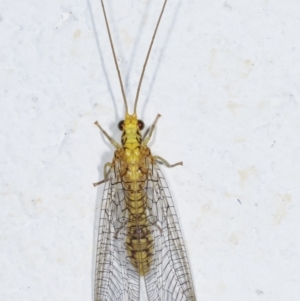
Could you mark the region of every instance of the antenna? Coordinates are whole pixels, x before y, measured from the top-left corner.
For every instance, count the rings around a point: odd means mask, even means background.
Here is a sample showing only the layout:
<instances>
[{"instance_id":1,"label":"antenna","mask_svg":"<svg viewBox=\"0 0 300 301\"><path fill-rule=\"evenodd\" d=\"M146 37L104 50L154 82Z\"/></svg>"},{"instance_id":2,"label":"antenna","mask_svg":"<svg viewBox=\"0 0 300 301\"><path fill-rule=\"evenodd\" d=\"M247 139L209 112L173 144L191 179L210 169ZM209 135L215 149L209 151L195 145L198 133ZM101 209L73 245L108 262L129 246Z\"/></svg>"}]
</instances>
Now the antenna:
<instances>
[{"instance_id":1,"label":"antenna","mask_svg":"<svg viewBox=\"0 0 300 301\"><path fill-rule=\"evenodd\" d=\"M161 20L163 14L167 1L168 0L165 0L156 26L154 33L152 37L151 41L147 54L143 67L143 69L140 77L139 84L137 90L134 106L134 114L136 114L137 104L139 96L141 86L145 71L150 54L155 37Z\"/></svg>"},{"instance_id":2,"label":"antenna","mask_svg":"<svg viewBox=\"0 0 300 301\"><path fill-rule=\"evenodd\" d=\"M136 114L137 104L139 96L140 90L144 75L153 44L159 25L167 2L167 0L165 0L158 20L156 26L155 30L153 34L149 48L146 57L143 67L138 86L134 105L134 114ZM122 93L126 111L127 114L128 112L128 107L121 76L119 68L117 61L115 52L109 27L108 23L105 9L104 5L103 0L101 0L102 8L109 37L111 47L114 59L115 64L117 71L120 85Z\"/></svg>"},{"instance_id":3,"label":"antenna","mask_svg":"<svg viewBox=\"0 0 300 301\"><path fill-rule=\"evenodd\" d=\"M107 29L109 37L111 47L114 59L115 64L117 71L120 85L123 98L125 106L126 114L128 113L128 107L123 85L121 75L117 61L115 52L114 48L110 31L108 23L105 9L104 5L103 0L101 0L102 8L104 16Z\"/></svg>"}]
</instances>

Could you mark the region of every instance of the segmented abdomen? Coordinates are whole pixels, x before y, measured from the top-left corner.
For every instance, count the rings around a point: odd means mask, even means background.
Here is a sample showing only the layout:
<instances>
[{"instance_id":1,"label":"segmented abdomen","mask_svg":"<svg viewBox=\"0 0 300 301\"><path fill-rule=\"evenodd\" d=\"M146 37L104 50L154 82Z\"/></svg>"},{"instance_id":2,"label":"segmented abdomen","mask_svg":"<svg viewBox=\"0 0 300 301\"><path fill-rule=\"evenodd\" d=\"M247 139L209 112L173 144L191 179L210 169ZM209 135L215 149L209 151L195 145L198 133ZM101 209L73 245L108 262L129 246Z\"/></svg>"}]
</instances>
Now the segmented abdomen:
<instances>
[{"instance_id":1,"label":"segmented abdomen","mask_svg":"<svg viewBox=\"0 0 300 301\"><path fill-rule=\"evenodd\" d=\"M126 206L129 216L128 216L126 240L126 250L131 263L142 276L146 275L149 271L153 260L153 245L154 243L147 212L147 196L146 192L147 172L143 165L133 164L129 164L126 162L123 166L127 165L125 174L122 177L122 184L125 189L125 196ZM139 160L139 163L144 162L148 159L144 158L146 160Z\"/></svg>"}]
</instances>

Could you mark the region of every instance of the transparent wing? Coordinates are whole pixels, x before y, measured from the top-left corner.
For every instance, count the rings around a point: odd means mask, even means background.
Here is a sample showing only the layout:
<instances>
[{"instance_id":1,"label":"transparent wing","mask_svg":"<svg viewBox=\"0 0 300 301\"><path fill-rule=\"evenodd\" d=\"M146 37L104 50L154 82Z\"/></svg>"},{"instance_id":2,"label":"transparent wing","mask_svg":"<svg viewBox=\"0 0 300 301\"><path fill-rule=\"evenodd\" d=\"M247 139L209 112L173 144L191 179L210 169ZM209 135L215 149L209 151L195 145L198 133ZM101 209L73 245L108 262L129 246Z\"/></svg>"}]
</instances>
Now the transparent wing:
<instances>
[{"instance_id":1,"label":"transparent wing","mask_svg":"<svg viewBox=\"0 0 300 301\"><path fill-rule=\"evenodd\" d=\"M149 272L145 277L145 282L149 301L196 301L193 286L192 279L187 256L175 209L172 198L165 179L157 164L149 164L149 175L146 189L147 189L149 220L152 221L151 226L154 239L153 264Z\"/></svg>"},{"instance_id":2,"label":"transparent wing","mask_svg":"<svg viewBox=\"0 0 300 301\"><path fill-rule=\"evenodd\" d=\"M125 198L124 193L119 176L119 164L115 164L117 165L109 171L106 179L101 207L98 235L95 280L94 301L139 301L139 276L127 258L125 247L126 231L126 222L128 217L128 213L126 209Z\"/></svg>"}]
</instances>

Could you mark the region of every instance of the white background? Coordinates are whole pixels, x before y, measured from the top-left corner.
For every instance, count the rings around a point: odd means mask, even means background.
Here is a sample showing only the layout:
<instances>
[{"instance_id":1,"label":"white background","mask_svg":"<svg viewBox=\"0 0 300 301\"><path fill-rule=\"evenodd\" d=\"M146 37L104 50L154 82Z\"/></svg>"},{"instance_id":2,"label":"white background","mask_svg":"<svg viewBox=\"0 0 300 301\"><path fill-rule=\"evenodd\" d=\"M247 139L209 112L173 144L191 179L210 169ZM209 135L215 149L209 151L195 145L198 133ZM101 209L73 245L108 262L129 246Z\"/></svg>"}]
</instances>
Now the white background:
<instances>
[{"instance_id":1,"label":"white background","mask_svg":"<svg viewBox=\"0 0 300 301\"><path fill-rule=\"evenodd\" d=\"M159 112L162 116L150 146L153 152L173 163L182 160L185 166L172 169L162 167L174 198L188 252L198 301L254 301L259 300L282 301L297 301L300 295L300 206L299 202L300 104L300 5L298 0L255 0L251 1L231 0L169 0L148 65L138 108L139 117L149 126ZM0 301L91 301L92 297L97 219L103 187L93 188L92 183L101 180L104 163L111 160L114 150L93 123L97 120L118 142L121 137L116 125L125 113L100 4L98 0L2 0L0 6L0 100L0 181ZM131 111L139 77L147 50L163 0L105 0L107 12Z\"/></svg>"}]
</instances>

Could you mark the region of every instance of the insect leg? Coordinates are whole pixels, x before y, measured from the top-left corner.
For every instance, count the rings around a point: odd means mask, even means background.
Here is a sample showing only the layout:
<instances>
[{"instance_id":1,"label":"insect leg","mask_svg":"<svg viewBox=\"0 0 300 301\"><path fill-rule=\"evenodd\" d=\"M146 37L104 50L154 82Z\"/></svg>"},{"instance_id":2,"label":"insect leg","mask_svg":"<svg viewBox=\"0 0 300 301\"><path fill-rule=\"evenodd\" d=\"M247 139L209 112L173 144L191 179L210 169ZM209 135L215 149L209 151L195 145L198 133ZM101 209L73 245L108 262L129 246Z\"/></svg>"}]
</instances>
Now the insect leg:
<instances>
[{"instance_id":1,"label":"insect leg","mask_svg":"<svg viewBox=\"0 0 300 301\"><path fill-rule=\"evenodd\" d=\"M122 147L112 138L108 135L106 131L102 128L98 122L97 120L94 124L97 125L102 132L107 138L111 143L113 145L114 145L117 149L120 148Z\"/></svg>"},{"instance_id":2,"label":"insect leg","mask_svg":"<svg viewBox=\"0 0 300 301\"><path fill-rule=\"evenodd\" d=\"M165 159L159 156L155 156L153 157L155 161L158 161L162 163L168 167L171 168L169 167L174 167L178 165L183 165L183 164L182 160L181 162L176 162L178 163L172 164L168 163Z\"/></svg>"},{"instance_id":3,"label":"insect leg","mask_svg":"<svg viewBox=\"0 0 300 301\"><path fill-rule=\"evenodd\" d=\"M109 170L113 165L113 164L109 162L107 162L104 166L104 180L101 181L96 183L93 183L94 187L103 183L107 180L107 167L109 167Z\"/></svg>"},{"instance_id":4,"label":"insect leg","mask_svg":"<svg viewBox=\"0 0 300 301\"><path fill-rule=\"evenodd\" d=\"M147 144L151 138L151 137L153 133L154 129L159 117L161 117L161 116L159 113L156 117L156 118L150 129L148 136L146 137L142 143L142 145L147 145Z\"/></svg>"}]
</instances>

